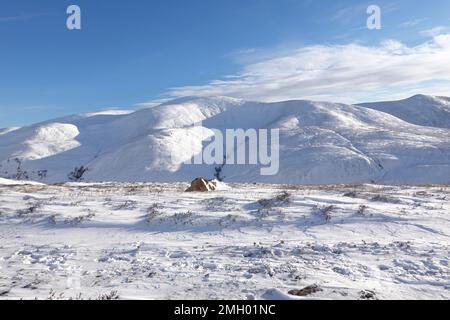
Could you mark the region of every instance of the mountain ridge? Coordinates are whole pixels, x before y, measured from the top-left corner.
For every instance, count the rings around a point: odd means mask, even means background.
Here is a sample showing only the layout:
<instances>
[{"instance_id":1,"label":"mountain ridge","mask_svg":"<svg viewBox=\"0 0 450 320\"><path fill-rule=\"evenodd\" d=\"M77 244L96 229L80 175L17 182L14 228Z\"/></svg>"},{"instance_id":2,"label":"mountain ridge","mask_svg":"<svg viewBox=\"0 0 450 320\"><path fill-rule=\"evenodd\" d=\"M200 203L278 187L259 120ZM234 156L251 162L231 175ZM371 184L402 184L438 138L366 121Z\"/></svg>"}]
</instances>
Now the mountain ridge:
<instances>
[{"instance_id":1,"label":"mountain ridge","mask_svg":"<svg viewBox=\"0 0 450 320\"><path fill-rule=\"evenodd\" d=\"M450 129L450 98L446 97L420 95L416 95L407 99L396 101L387 101L358 104L361 106L391 114L407 122L418 125L445 128Z\"/></svg>"},{"instance_id":2,"label":"mountain ridge","mask_svg":"<svg viewBox=\"0 0 450 320\"><path fill-rule=\"evenodd\" d=\"M275 176L261 176L257 165L229 165L224 167L224 174L229 182L298 183L305 184L354 183L372 182L398 184L450 183L450 127L442 127L442 122L436 123L435 112L428 112L418 120L409 118L418 112L400 112L391 106L398 105L423 110L446 109L450 99L445 97L415 96L405 100L356 105L300 100L267 103L243 100L226 97L188 97L166 102L157 106L131 111L112 110L71 116L46 121L22 128L0 130L0 177L39 181L48 183L69 181L74 170L82 167L86 169L82 177L85 181L115 181L162 182L189 181L198 176L211 178L214 172L214 165L184 165L188 159L187 146L194 145L198 153L202 151L202 142L212 134L211 129L280 129L280 173ZM441 121L447 121L444 116Z\"/></svg>"}]
</instances>

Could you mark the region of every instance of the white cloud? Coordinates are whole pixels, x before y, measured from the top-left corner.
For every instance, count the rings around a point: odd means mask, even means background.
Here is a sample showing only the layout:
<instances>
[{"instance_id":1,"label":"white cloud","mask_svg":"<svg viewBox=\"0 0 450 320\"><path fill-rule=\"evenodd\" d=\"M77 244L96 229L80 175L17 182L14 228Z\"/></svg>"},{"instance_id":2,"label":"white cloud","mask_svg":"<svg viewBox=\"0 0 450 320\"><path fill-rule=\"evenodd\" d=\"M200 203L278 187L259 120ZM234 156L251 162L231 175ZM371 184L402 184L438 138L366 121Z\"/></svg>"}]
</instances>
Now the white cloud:
<instances>
[{"instance_id":1,"label":"white cloud","mask_svg":"<svg viewBox=\"0 0 450 320\"><path fill-rule=\"evenodd\" d=\"M438 26L433 28L421 31L421 35L428 37L435 37L439 35L446 34L450 32L450 27L444 26Z\"/></svg>"},{"instance_id":2,"label":"white cloud","mask_svg":"<svg viewBox=\"0 0 450 320\"><path fill-rule=\"evenodd\" d=\"M428 18L420 18L413 20L409 20L402 23L401 26L406 28L410 27L414 27L419 25L428 20Z\"/></svg>"},{"instance_id":3,"label":"white cloud","mask_svg":"<svg viewBox=\"0 0 450 320\"><path fill-rule=\"evenodd\" d=\"M450 34L441 34L428 41L413 47L409 47L395 40L385 41L378 46L371 47L353 43L345 45L317 45L300 48L263 61L246 65L240 73L220 80L215 80L205 85L178 87L168 91L171 97L190 96L207 96L220 95L252 100L270 101L298 99L329 100L347 102L356 102L365 101L369 95L387 98L400 92L393 92L393 88L420 88L422 83L427 92L432 91L433 82L440 81L440 90L444 81L450 81ZM450 95L450 86L447 94Z\"/></svg>"}]
</instances>

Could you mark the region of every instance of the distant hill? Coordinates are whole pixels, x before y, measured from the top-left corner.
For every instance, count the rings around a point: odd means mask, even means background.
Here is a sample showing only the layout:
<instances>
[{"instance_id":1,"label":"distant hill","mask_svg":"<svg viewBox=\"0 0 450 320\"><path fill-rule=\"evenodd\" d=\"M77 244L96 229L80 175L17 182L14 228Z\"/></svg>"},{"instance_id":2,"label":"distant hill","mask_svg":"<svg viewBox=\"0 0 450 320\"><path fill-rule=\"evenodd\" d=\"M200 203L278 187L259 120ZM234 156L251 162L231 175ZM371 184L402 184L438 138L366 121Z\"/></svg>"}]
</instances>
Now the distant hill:
<instances>
[{"instance_id":1,"label":"distant hill","mask_svg":"<svg viewBox=\"0 0 450 320\"><path fill-rule=\"evenodd\" d=\"M77 169L85 181L151 181L160 182L189 181L198 176L213 178L214 165L186 165L182 162L189 159L188 146L193 145L200 151L205 132L211 135L210 127L222 130L237 128L280 128L280 170L276 176L260 176L260 166L250 165L225 165L223 172L227 182L299 183L304 184L353 183L373 182L399 184L450 183L450 99L425 96L416 96L402 101L363 104L359 106L327 102L291 101L272 103L251 102L223 97L200 98L194 97L179 99L153 107L132 112L116 111L77 115L44 122L10 131L0 131L0 177L15 179L27 179L45 182L65 182ZM192 126L201 121L205 130Z\"/></svg>"},{"instance_id":2,"label":"distant hill","mask_svg":"<svg viewBox=\"0 0 450 320\"><path fill-rule=\"evenodd\" d=\"M422 95L417 95L408 99L397 101L378 102L361 104L361 106L388 113L410 123L425 126L450 129L450 98L444 97L437 97Z\"/></svg>"}]
</instances>

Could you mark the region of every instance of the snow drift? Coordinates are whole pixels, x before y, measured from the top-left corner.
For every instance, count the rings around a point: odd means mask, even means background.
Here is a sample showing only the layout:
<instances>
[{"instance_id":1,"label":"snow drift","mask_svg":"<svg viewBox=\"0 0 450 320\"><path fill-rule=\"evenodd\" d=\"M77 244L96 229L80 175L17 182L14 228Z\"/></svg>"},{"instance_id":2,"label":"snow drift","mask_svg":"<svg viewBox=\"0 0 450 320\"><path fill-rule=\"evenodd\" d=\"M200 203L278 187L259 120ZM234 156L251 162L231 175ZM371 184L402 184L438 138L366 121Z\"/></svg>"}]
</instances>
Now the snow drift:
<instances>
[{"instance_id":1,"label":"snow drift","mask_svg":"<svg viewBox=\"0 0 450 320\"><path fill-rule=\"evenodd\" d=\"M25 185L41 185L43 186L45 184L37 183L38 182L24 181L10 180L8 179L0 178L0 186L8 186Z\"/></svg>"},{"instance_id":2,"label":"snow drift","mask_svg":"<svg viewBox=\"0 0 450 320\"><path fill-rule=\"evenodd\" d=\"M197 177L213 178L214 165L190 165L182 164L187 160L187 146L193 145L200 153L209 129L280 129L280 172L274 176L261 176L258 165L225 165L222 174L227 182L298 183L305 184L358 183L369 182L399 184L450 183L450 99L422 96L417 96L403 101L365 104L360 106L325 102L291 101L272 103L251 102L223 97L204 98L192 97L175 100L161 105L132 112L114 111L71 116L12 130L0 130L0 176L8 179L33 180L48 183L71 181L117 181L162 182L189 181ZM203 129L194 125L202 122Z\"/></svg>"}]
</instances>

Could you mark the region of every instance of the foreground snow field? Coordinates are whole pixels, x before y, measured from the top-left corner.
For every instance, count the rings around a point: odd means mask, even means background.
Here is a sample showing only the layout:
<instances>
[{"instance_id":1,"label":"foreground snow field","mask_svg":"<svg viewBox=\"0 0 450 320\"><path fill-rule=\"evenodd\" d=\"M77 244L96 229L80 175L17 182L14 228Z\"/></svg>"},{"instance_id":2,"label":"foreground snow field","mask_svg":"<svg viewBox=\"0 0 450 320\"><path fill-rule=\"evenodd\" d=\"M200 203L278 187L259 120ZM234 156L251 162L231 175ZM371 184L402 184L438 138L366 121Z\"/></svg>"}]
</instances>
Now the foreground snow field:
<instances>
[{"instance_id":1,"label":"foreground snow field","mask_svg":"<svg viewBox=\"0 0 450 320\"><path fill-rule=\"evenodd\" d=\"M69 184L56 186L34 185L0 185L0 299L143 299L302 299L287 292L317 285L316 292L302 298L327 299L450 299L450 186L396 187L370 185L306 187L270 185L233 185L231 190L202 194L183 193L188 184Z\"/></svg>"}]
</instances>

